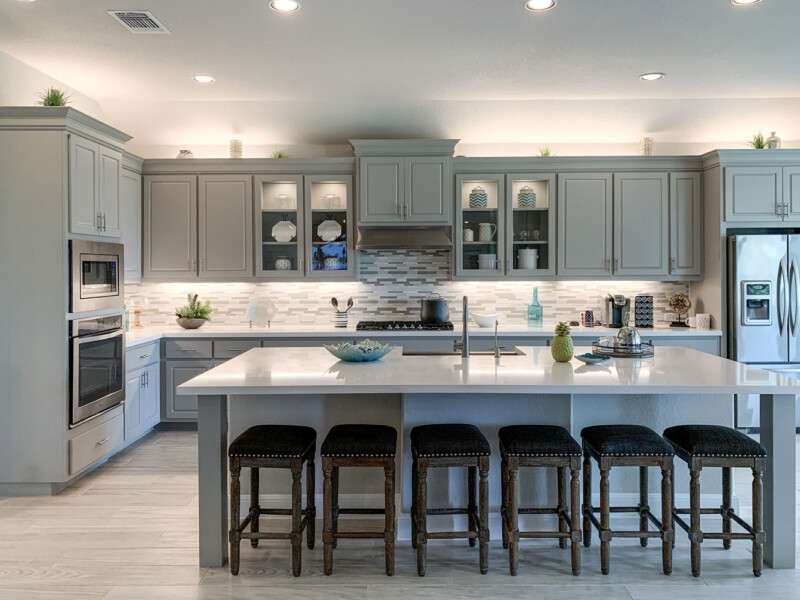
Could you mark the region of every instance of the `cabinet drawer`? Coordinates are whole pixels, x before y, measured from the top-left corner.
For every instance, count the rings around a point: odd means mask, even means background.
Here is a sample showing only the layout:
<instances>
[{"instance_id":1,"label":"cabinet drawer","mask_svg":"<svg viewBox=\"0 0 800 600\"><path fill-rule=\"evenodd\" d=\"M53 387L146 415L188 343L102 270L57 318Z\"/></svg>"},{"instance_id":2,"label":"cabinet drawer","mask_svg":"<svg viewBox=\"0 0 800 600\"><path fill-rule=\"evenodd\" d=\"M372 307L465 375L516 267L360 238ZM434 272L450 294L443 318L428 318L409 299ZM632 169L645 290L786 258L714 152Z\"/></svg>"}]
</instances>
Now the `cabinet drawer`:
<instances>
[{"instance_id":1,"label":"cabinet drawer","mask_svg":"<svg viewBox=\"0 0 800 600\"><path fill-rule=\"evenodd\" d=\"M261 342L257 340L243 340L241 341L230 340L226 341L214 341L213 346L214 358L225 359L233 358L253 348L261 347Z\"/></svg>"},{"instance_id":2,"label":"cabinet drawer","mask_svg":"<svg viewBox=\"0 0 800 600\"><path fill-rule=\"evenodd\" d=\"M141 345L130 349L126 351L126 371L129 372L136 370L153 363L159 361L159 346L157 342Z\"/></svg>"},{"instance_id":3,"label":"cabinet drawer","mask_svg":"<svg viewBox=\"0 0 800 600\"><path fill-rule=\"evenodd\" d=\"M212 341L184 340L167 340L165 347L166 359L179 358L195 359L206 358L212 358Z\"/></svg>"},{"instance_id":4,"label":"cabinet drawer","mask_svg":"<svg viewBox=\"0 0 800 600\"><path fill-rule=\"evenodd\" d=\"M80 435L70 441L70 475L75 474L97 461L114 452L124 442L124 417L121 412L115 417Z\"/></svg>"}]
</instances>

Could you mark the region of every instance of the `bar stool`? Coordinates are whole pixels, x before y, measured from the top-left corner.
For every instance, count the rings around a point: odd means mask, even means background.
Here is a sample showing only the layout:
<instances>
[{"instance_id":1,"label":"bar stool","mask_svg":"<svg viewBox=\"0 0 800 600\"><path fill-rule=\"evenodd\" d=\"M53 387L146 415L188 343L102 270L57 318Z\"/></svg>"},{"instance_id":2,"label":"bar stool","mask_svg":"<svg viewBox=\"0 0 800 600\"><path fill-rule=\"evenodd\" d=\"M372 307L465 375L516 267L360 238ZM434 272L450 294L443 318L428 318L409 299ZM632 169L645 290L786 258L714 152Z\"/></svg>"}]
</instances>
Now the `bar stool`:
<instances>
[{"instance_id":1,"label":"bar stool","mask_svg":"<svg viewBox=\"0 0 800 600\"><path fill-rule=\"evenodd\" d=\"M395 463L397 431L392 427L380 425L347 424L334 426L329 432L321 447L322 467L324 477L323 488L323 517L324 569L325 576L332 574L333 552L338 538L384 538L385 548L386 574L390 576L394 574L395 550ZM339 508L338 503L339 467L383 467L385 479L385 503L383 509L367 509ZM384 532L349 531L338 532L338 518L340 514L385 514Z\"/></svg>"},{"instance_id":2,"label":"bar stool","mask_svg":"<svg viewBox=\"0 0 800 600\"><path fill-rule=\"evenodd\" d=\"M294 577L300 576L301 569L302 531L306 529L308 549L314 548L314 525L316 512L314 502L314 460L316 449L316 432L311 427L283 425L260 425L249 428L231 443L229 449L231 481L231 527L229 532L231 573L236 576L239 570L241 538L250 539L252 547L257 547L259 539L290 539L292 544L292 564ZM292 509L262 509L259 504L259 468L283 468L292 470ZM292 528L290 533L268 533L259 531L259 515L292 515ZM240 470L249 467L251 476L250 508L244 520L240 524ZM304 462L306 466L306 509L302 510L302 488L301 477ZM250 525L250 533L244 530Z\"/></svg>"},{"instance_id":3,"label":"bar stool","mask_svg":"<svg viewBox=\"0 0 800 600\"><path fill-rule=\"evenodd\" d=\"M510 573L516 576L518 568L518 547L520 538L558 538L560 548L566 548L567 539L571 542L572 571L574 575L580 575L580 544L581 540L579 498L579 476L581 465L581 448L565 428L559 426L541 425L520 425L503 427L499 431L501 458L503 547L509 549ZM558 480L558 506L554 508L518 508L517 485L519 467L556 467ZM559 531L519 531L518 514L554 514L558 516ZM567 507L567 469L571 472L570 499L570 512Z\"/></svg>"},{"instance_id":4,"label":"bar stool","mask_svg":"<svg viewBox=\"0 0 800 600\"><path fill-rule=\"evenodd\" d=\"M642 546L646 546L649 538L661 538L663 572L668 575L672 573L672 551L674 536L672 521L672 473L674 452L671 445L655 432L647 427L636 425L602 425L584 428L581 433L584 454L583 471L584 477L583 500L583 534L584 546L590 547L592 524L598 530L601 543L601 572L608 575L610 567L610 542L613 537L639 538ZM611 507L609 474L612 466L638 466L640 470L640 501L636 507ZM648 503L648 466L660 466L662 473L661 495L662 517L661 522L651 513ZM621 513L638 512L640 522L638 531L612 531L610 527L610 512ZM591 504L591 457L598 462L601 476L600 489L600 522L593 513L599 509ZM658 531L648 531L648 520L654 524Z\"/></svg>"},{"instance_id":5,"label":"bar stool","mask_svg":"<svg viewBox=\"0 0 800 600\"><path fill-rule=\"evenodd\" d=\"M673 447L677 456L688 464L690 471L690 509L673 509L674 518L677 524L687 532L691 545L691 569L694 576L699 576L701 569L701 543L706 539L722 539L724 548L729 550L731 539L752 539L753 572L756 577L760 577L763 566L763 546L765 539L763 528L763 492L762 475L765 468L767 453L763 446L746 435L729 427L709 425L681 425L666 429L663 434L666 439ZM735 513L731 506L731 467L744 467L752 469L753 476L752 489L752 526ZM700 472L705 467L722 467L722 507L716 508L700 508ZM704 533L700 526L701 514L722 515L722 533ZM740 525L747 533L731 533L731 519ZM690 514L690 526L681 518L681 514Z\"/></svg>"},{"instance_id":6,"label":"bar stool","mask_svg":"<svg viewBox=\"0 0 800 600\"><path fill-rule=\"evenodd\" d=\"M489 540L488 517L488 479L490 448L489 443L477 427L467 424L436 424L414 427L410 433L413 463L412 470L412 545L417 551L417 567L419 576L424 576L426 569L426 547L428 539L468 539L471 547L475 547L475 540L479 540L480 572L485 575L488 571L488 544ZM464 508L427 508L427 475L429 467L468 467L468 506ZM448 515L468 514L468 531L427 532L427 515ZM475 501L476 470L480 478L478 507Z\"/></svg>"}]
</instances>

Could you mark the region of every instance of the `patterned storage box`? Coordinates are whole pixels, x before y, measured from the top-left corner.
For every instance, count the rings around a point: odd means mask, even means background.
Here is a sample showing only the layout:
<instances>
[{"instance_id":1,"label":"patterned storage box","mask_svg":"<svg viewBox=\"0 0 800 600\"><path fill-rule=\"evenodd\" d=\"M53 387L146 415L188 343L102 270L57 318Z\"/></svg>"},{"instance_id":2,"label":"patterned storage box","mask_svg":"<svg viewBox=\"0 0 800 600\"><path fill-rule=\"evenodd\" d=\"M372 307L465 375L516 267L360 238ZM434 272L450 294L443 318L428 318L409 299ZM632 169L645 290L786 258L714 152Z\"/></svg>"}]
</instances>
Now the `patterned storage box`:
<instances>
[{"instance_id":1,"label":"patterned storage box","mask_svg":"<svg viewBox=\"0 0 800 600\"><path fill-rule=\"evenodd\" d=\"M469 195L469 208L487 208L488 204L488 195L486 191L480 186L476 186Z\"/></svg>"},{"instance_id":2,"label":"patterned storage box","mask_svg":"<svg viewBox=\"0 0 800 600\"><path fill-rule=\"evenodd\" d=\"M535 208L536 204L536 194L531 187L527 186L523 186L518 193L517 200L519 208Z\"/></svg>"},{"instance_id":3,"label":"patterned storage box","mask_svg":"<svg viewBox=\"0 0 800 600\"><path fill-rule=\"evenodd\" d=\"M638 295L635 297L634 310L634 314L635 326L638 328L651 328L654 326L653 307L653 295Z\"/></svg>"}]
</instances>

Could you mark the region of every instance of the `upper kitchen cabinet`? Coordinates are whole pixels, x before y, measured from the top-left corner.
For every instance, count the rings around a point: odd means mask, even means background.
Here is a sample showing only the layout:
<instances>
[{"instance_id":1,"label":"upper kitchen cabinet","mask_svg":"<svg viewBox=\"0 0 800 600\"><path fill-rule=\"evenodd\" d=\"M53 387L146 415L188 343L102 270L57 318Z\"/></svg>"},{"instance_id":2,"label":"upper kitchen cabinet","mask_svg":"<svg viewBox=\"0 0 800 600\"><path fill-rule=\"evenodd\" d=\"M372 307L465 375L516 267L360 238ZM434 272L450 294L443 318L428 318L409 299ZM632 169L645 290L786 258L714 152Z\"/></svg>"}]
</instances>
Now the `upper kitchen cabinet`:
<instances>
[{"instance_id":1,"label":"upper kitchen cabinet","mask_svg":"<svg viewBox=\"0 0 800 600\"><path fill-rule=\"evenodd\" d=\"M457 140L349 140L358 158L359 204L359 225L397 226L402 225L452 225L451 188L452 156Z\"/></svg>"},{"instance_id":2,"label":"upper kitchen cabinet","mask_svg":"<svg viewBox=\"0 0 800 600\"><path fill-rule=\"evenodd\" d=\"M248 175L201 175L198 180L198 275L200 279L246 279L253 277L253 241L252 237L253 223L253 206L252 177Z\"/></svg>"},{"instance_id":3,"label":"upper kitchen cabinet","mask_svg":"<svg viewBox=\"0 0 800 600\"><path fill-rule=\"evenodd\" d=\"M293 279L304 276L305 260L303 238L304 224L303 175L256 175L254 182L256 211L255 216L256 246L256 277L268 279Z\"/></svg>"},{"instance_id":4,"label":"upper kitchen cabinet","mask_svg":"<svg viewBox=\"0 0 800 600\"><path fill-rule=\"evenodd\" d=\"M727 222L778 222L784 220L787 210L784 202L783 189L783 169L779 166L738 166L725 168L725 214Z\"/></svg>"},{"instance_id":5,"label":"upper kitchen cabinet","mask_svg":"<svg viewBox=\"0 0 800 600\"><path fill-rule=\"evenodd\" d=\"M506 177L506 261L506 275L521 278L536 278L549 277L555 275L555 248L556 228L555 183L556 178L554 174L513 174Z\"/></svg>"},{"instance_id":6,"label":"upper kitchen cabinet","mask_svg":"<svg viewBox=\"0 0 800 600\"><path fill-rule=\"evenodd\" d=\"M614 173L614 181L613 274L623 277L634 277L639 276L660 277L669 275L669 210L668 175L664 173Z\"/></svg>"},{"instance_id":7,"label":"upper kitchen cabinet","mask_svg":"<svg viewBox=\"0 0 800 600\"><path fill-rule=\"evenodd\" d=\"M696 172L670 173L670 274L676 276L702 276L703 234L703 212L701 188L701 174Z\"/></svg>"},{"instance_id":8,"label":"upper kitchen cabinet","mask_svg":"<svg viewBox=\"0 0 800 600\"><path fill-rule=\"evenodd\" d=\"M142 275L142 179L141 171L142 160L126 153L123 158L120 180L120 240L124 247L124 283L140 283Z\"/></svg>"},{"instance_id":9,"label":"upper kitchen cabinet","mask_svg":"<svg viewBox=\"0 0 800 600\"><path fill-rule=\"evenodd\" d=\"M458 174L456 179L455 276L466 279L495 279L503 277L506 271L506 211L505 174Z\"/></svg>"},{"instance_id":10,"label":"upper kitchen cabinet","mask_svg":"<svg viewBox=\"0 0 800 600\"><path fill-rule=\"evenodd\" d=\"M611 173L569 173L558 176L558 249L557 272L559 276L592 277L608 277L612 274L613 205Z\"/></svg>"},{"instance_id":11,"label":"upper kitchen cabinet","mask_svg":"<svg viewBox=\"0 0 800 600\"><path fill-rule=\"evenodd\" d=\"M144 177L143 214L143 244L144 278L165 280L197 278L197 177L186 175L155 175Z\"/></svg>"},{"instance_id":12,"label":"upper kitchen cabinet","mask_svg":"<svg viewBox=\"0 0 800 600\"><path fill-rule=\"evenodd\" d=\"M783 188L786 220L800 220L800 166L795 167L783 167Z\"/></svg>"},{"instance_id":13,"label":"upper kitchen cabinet","mask_svg":"<svg viewBox=\"0 0 800 600\"><path fill-rule=\"evenodd\" d=\"M122 151L74 134L69 135L69 187L70 233L115 237L120 237L120 184L122 157Z\"/></svg>"}]
</instances>

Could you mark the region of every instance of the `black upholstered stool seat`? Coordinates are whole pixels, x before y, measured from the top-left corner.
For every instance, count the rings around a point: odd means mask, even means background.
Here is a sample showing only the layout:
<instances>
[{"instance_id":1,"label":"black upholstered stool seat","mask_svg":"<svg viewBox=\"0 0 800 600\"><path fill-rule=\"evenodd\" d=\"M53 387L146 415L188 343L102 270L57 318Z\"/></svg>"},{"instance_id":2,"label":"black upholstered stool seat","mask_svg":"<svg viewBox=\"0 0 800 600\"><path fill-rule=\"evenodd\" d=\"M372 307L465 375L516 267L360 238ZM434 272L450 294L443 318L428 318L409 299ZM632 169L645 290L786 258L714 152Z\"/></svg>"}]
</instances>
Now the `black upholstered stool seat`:
<instances>
[{"instance_id":1,"label":"black upholstered stool seat","mask_svg":"<svg viewBox=\"0 0 800 600\"><path fill-rule=\"evenodd\" d=\"M585 444L596 454L600 456L674 456L674 451L671 445L653 430L647 427L638 425L598 425L584 428L581 432L581 436Z\"/></svg>"},{"instance_id":2,"label":"black upholstered stool seat","mask_svg":"<svg viewBox=\"0 0 800 600\"><path fill-rule=\"evenodd\" d=\"M332 427L321 446L321 457L395 457L396 453L396 447L397 431L390 426L365 424L343 424Z\"/></svg>"},{"instance_id":3,"label":"black upholstered stool seat","mask_svg":"<svg viewBox=\"0 0 800 600\"><path fill-rule=\"evenodd\" d=\"M666 429L663 433L664 438L674 447L676 454L685 460L692 457L726 457L749 458L766 457L767 453L763 446L743 433L729 427L712 425L681 425Z\"/></svg>"},{"instance_id":4,"label":"black upholstered stool seat","mask_svg":"<svg viewBox=\"0 0 800 600\"><path fill-rule=\"evenodd\" d=\"M316 432L312 427L285 425L259 425L251 427L241 434L230 444L228 456L246 458L299 458L305 456L310 450L313 454L316 441Z\"/></svg>"},{"instance_id":5,"label":"black upholstered stool seat","mask_svg":"<svg viewBox=\"0 0 800 600\"><path fill-rule=\"evenodd\" d=\"M490 447L488 441L477 426L467 424L434 424L414 427L411 432L412 453L419 457L445 457L490 456Z\"/></svg>"},{"instance_id":6,"label":"black upholstered stool seat","mask_svg":"<svg viewBox=\"0 0 800 600\"><path fill-rule=\"evenodd\" d=\"M564 427L549 425L516 425L503 427L499 431L501 456L538 457L559 457L582 456L581 448Z\"/></svg>"}]
</instances>

